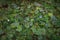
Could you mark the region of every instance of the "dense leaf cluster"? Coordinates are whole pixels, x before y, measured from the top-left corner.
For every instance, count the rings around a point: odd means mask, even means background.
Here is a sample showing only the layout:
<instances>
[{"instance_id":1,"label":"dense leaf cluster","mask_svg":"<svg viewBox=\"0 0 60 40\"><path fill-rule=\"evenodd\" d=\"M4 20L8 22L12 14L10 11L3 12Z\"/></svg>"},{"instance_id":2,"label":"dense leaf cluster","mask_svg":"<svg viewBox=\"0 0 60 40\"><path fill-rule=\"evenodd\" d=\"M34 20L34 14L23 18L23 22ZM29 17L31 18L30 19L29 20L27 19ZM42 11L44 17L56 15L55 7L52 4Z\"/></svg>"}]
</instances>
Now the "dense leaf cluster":
<instances>
[{"instance_id":1,"label":"dense leaf cluster","mask_svg":"<svg viewBox=\"0 0 60 40\"><path fill-rule=\"evenodd\" d=\"M60 5L60 0L55 1L57 0L0 0L0 40L60 40L60 13L59 15L60 11L60 8L59 3Z\"/></svg>"}]
</instances>

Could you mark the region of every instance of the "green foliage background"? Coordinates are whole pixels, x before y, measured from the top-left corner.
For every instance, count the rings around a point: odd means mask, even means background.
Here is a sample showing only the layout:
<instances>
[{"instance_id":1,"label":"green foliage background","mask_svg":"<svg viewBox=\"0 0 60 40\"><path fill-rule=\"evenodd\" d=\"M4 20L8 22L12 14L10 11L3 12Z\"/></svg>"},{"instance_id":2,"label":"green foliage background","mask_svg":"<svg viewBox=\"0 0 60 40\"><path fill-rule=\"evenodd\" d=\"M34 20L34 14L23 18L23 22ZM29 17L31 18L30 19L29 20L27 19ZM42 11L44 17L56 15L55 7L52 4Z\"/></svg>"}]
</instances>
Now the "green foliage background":
<instances>
[{"instance_id":1,"label":"green foliage background","mask_svg":"<svg viewBox=\"0 0 60 40\"><path fill-rule=\"evenodd\" d=\"M0 40L60 40L60 0L0 0Z\"/></svg>"}]
</instances>

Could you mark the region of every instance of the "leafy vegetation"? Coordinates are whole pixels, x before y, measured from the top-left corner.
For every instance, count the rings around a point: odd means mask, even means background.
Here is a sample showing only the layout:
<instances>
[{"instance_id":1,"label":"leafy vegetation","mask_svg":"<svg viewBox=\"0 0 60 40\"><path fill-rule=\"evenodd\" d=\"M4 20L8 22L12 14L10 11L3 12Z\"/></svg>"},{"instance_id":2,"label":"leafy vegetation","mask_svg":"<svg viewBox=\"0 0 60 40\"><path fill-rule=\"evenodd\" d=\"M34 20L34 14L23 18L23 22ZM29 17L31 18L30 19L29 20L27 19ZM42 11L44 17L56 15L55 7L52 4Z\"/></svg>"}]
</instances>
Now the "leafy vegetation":
<instances>
[{"instance_id":1,"label":"leafy vegetation","mask_svg":"<svg viewBox=\"0 0 60 40\"><path fill-rule=\"evenodd\" d=\"M0 0L0 40L60 40L60 13L59 15L60 11L60 0Z\"/></svg>"}]
</instances>

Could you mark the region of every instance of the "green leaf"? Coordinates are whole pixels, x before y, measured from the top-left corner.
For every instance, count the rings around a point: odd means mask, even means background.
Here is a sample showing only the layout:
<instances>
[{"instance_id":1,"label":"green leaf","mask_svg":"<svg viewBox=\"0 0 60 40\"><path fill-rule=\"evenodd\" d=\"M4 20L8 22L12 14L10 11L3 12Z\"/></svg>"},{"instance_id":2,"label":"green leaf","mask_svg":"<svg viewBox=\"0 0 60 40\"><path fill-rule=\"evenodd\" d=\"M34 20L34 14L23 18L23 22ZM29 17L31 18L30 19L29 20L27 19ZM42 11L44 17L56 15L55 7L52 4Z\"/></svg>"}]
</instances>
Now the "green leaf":
<instances>
[{"instance_id":1,"label":"green leaf","mask_svg":"<svg viewBox=\"0 0 60 40\"><path fill-rule=\"evenodd\" d=\"M19 25L16 30L17 31L19 32L22 31L22 25Z\"/></svg>"},{"instance_id":2,"label":"green leaf","mask_svg":"<svg viewBox=\"0 0 60 40\"><path fill-rule=\"evenodd\" d=\"M16 27L20 25L18 24L20 23L16 22L11 24L11 28L16 28Z\"/></svg>"}]
</instances>

